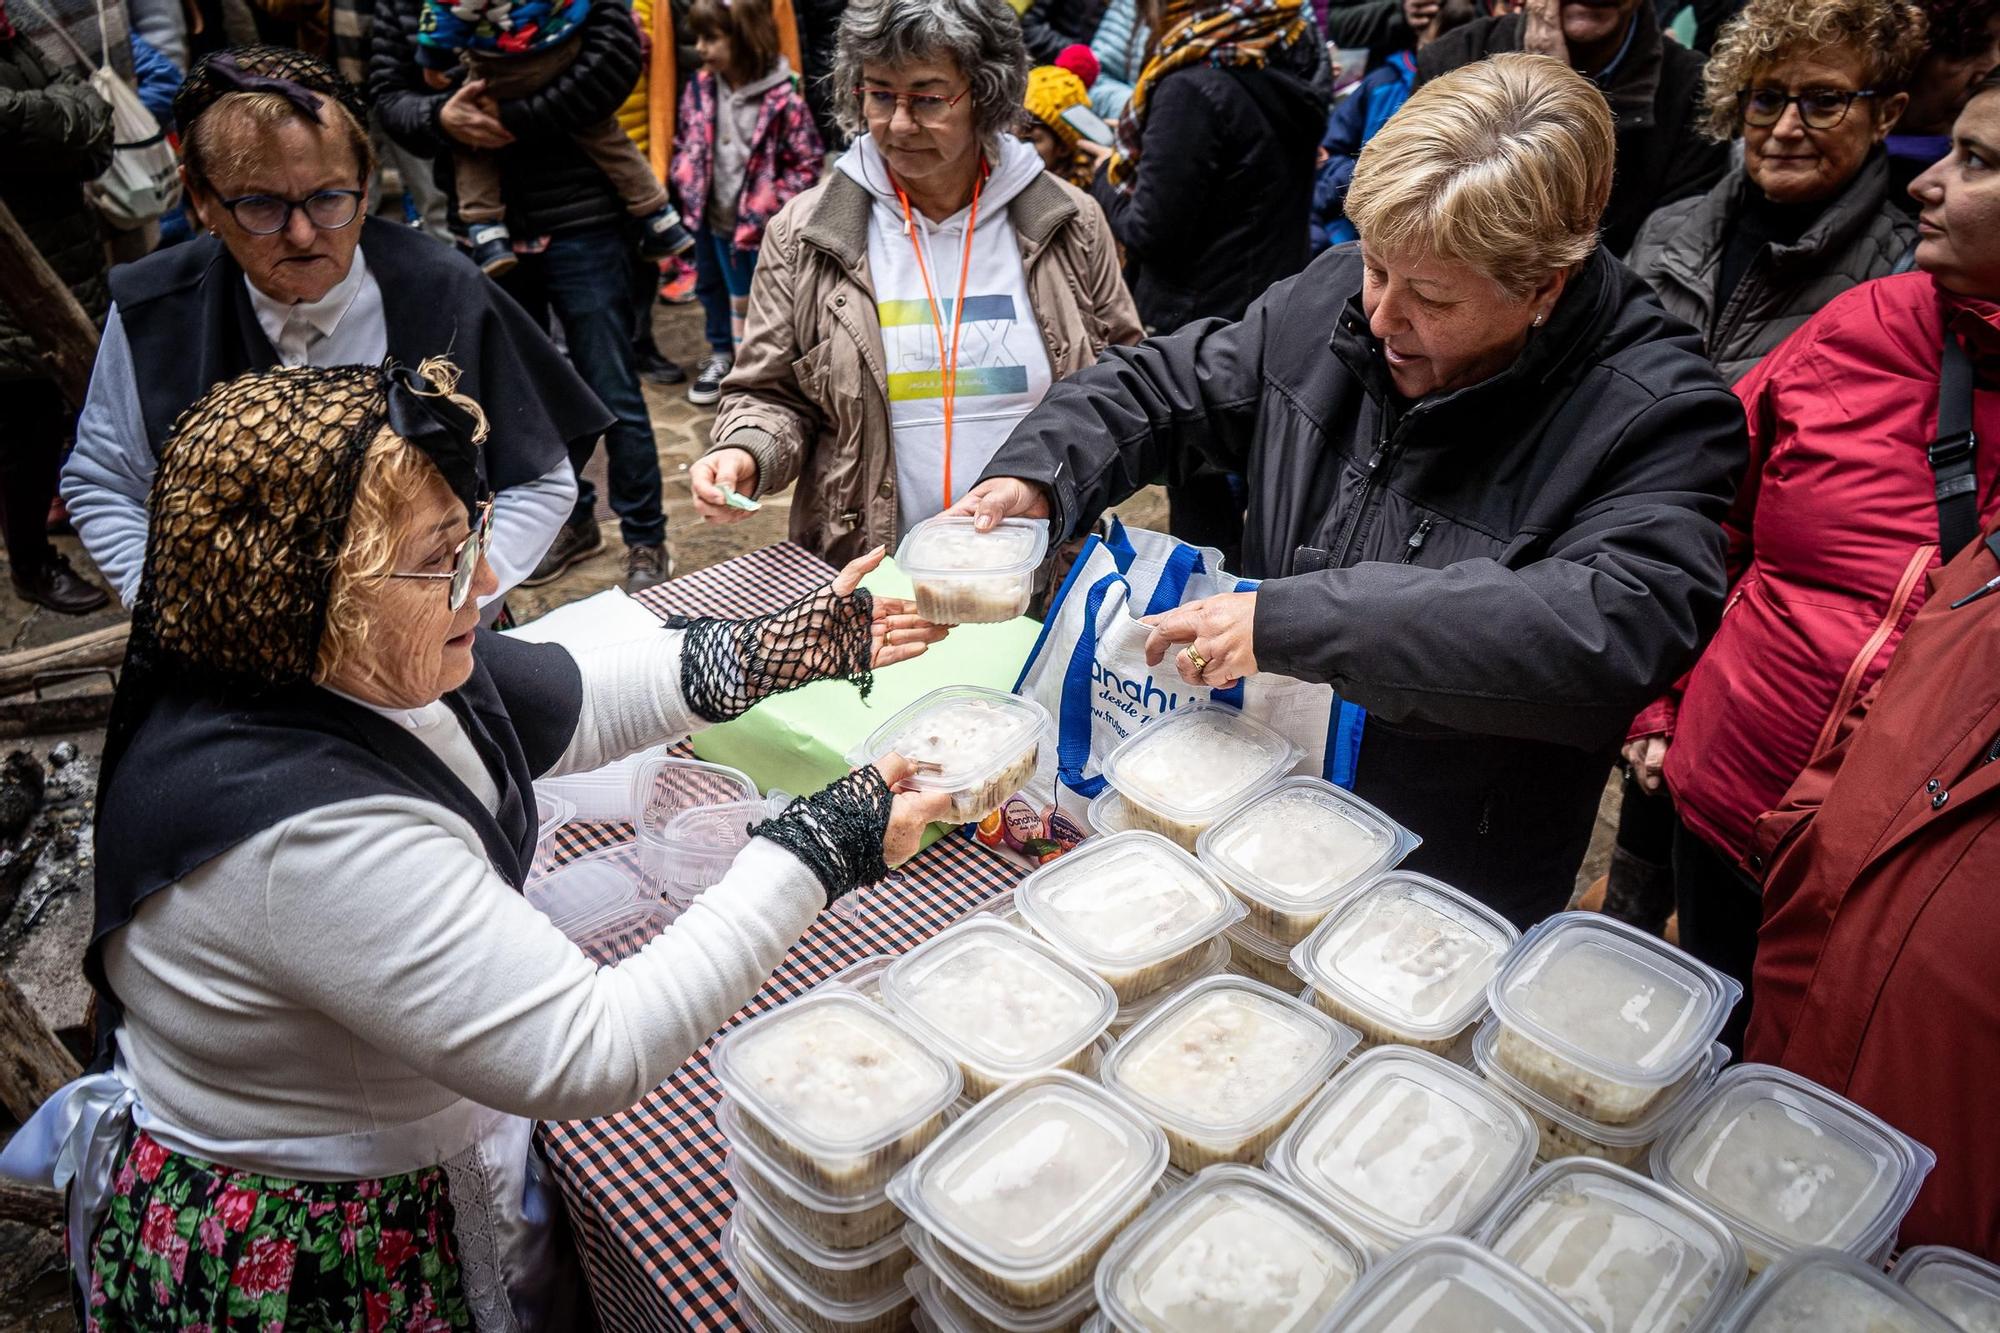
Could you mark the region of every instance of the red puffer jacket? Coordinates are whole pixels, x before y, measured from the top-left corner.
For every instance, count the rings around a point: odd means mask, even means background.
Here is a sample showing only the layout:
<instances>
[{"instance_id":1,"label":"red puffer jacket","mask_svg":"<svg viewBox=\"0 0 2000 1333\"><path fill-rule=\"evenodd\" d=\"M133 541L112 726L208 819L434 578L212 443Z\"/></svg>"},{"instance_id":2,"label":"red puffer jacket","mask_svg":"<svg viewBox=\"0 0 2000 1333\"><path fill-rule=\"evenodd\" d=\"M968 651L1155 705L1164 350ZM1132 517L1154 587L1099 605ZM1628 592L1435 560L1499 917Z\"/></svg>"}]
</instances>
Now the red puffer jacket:
<instances>
[{"instance_id":1,"label":"red puffer jacket","mask_svg":"<svg viewBox=\"0 0 2000 1333\"><path fill-rule=\"evenodd\" d=\"M1937 564L1937 514L1926 448L1936 433L1943 323L1964 335L1978 371L1975 417L1981 522L2000 511L2000 394L1984 391L2000 386L2000 304L1942 294L1928 274L1913 273L1865 283L1831 302L1736 386L1750 424L1750 466L1726 525L1733 585L1717 634L1687 678L1634 722L1632 736L1670 735L1664 774L1682 819L1704 839L1741 860L1748 851L1752 824L1830 744L1839 720L1881 675L1926 595L1925 573Z\"/></svg>"}]
</instances>

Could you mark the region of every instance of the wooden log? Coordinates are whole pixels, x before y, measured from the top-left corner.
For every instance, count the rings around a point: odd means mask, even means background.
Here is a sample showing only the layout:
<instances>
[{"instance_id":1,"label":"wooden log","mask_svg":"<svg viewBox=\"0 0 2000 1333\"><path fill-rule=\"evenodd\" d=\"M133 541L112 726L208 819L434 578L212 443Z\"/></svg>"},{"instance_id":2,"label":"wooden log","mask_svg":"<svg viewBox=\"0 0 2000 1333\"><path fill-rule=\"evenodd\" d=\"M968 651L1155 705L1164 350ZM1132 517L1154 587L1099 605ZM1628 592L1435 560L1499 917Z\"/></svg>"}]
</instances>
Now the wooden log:
<instances>
[{"instance_id":1,"label":"wooden log","mask_svg":"<svg viewBox=\"0 0 2000 1333\"><path fill-rule=\"evenodd\" d=\"M101 726L109 719L113 700L112 692L101 690L46 699L22 699L0 702L0 739L14 739L51 733L84 730Z\"/></svg>"},{"instance_id":2,"label":"wooden log","mask_svg":"<svg viewBox=\"0 0 2000 1333\"><path fill-rule=\"evenodd\" d=\"M10 977L0 971L0 1102L18 1121L25 1122L51 1095L80 1074L80 1067L50 1031Z\"/></svg>"},{"instance_id":3,"label":"wooden log","mask_svg":"<svg viewBox=\"0 0 2000 1333\"><path fill-rule=\"evenodd\" d=\"M47 371L72 407L81 410L99 342L96 326L28 237L4 202L0 202L0 301L41 348Z\"/></svg>"},{"instance_id":4,"label":"wooden log","mask_svg":"<svg viewBox=\"0 0 2000 1333\"><path fill-rule=\"evenodd\" d=\"M0 698L34 689L37 678L86 668L115 667L122 661L129 632L129 624L118 624L54 643L0 655Z\"/></svg>"},{"instance_id":5,"label":"wooden log","mask_svg":"<svg viewBox=\"0 0 2000 1333\"><path fill-rule=\"evenodd\" d=\"M51 1189L18 1185L10 1182L0 1182L0 1222L13 1222L41 1228L57 1228L65 1222L64 1195Z\"/></svg>"}]
</instances>

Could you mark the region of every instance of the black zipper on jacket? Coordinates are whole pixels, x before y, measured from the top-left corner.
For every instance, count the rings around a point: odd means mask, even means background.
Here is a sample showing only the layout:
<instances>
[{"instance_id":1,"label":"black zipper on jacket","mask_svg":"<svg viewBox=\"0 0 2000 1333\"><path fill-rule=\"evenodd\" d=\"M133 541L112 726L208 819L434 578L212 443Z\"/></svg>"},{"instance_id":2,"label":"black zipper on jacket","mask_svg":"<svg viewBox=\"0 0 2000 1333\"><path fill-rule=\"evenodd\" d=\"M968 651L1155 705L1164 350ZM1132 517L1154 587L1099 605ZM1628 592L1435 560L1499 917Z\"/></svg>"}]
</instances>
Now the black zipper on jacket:
<instances>
[{"instance_id":1,"label":"black zipper on jacket","mask_svg":"<svg viewBox=\"0 0 2000 1333\"><path fill-rule=\"evenodd\" d=\"M1436 521L1433 516L1425 515L1406 541L1404 550L1400 563L1407 565L1413 563L1419 554L1428 536Z\"/></svg>"}]
</instances>

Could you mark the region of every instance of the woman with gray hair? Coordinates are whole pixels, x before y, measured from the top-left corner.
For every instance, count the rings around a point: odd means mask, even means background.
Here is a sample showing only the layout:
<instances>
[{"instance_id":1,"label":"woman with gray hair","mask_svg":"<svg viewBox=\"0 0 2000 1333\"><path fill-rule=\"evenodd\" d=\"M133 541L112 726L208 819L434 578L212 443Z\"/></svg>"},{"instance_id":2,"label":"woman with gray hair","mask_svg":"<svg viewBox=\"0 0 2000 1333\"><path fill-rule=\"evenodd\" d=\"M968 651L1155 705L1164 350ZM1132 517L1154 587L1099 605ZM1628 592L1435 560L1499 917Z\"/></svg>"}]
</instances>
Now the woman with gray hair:
<instances>
[{"instance_id":1,"label":"woman with gray hair","mask_svg":"<svg viewBox=\"0 0 2000 1333\"><path fill-rule=\"evenodd\" d=\"M799 481L789 523L792 538L835 563L885 543L961 499L1014 427L1058 380L1094 362L1107 345L1137 343L1141 332L1103 213L1088 196L1045 172L1037 151L1006 133L1025 91L1027 61L1017 18L1004 0L860 0L842 18L833 78L842 126L857 137L827 181L788 203L767 228L736 366L724 384L710 451L691 472L696 507L709 522L731 522L746 515L726 497L770 494Z\"/></svg>"}]
</instances>

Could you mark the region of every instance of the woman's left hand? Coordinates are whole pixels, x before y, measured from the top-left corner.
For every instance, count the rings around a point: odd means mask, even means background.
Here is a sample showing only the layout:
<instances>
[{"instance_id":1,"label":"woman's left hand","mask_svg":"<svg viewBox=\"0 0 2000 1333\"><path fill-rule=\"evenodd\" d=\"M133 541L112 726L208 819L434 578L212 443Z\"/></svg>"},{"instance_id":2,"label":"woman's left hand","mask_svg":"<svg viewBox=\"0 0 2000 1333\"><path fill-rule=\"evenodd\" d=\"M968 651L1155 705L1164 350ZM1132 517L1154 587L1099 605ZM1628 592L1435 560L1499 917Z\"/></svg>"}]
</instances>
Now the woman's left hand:
<instances>
[{"instance_id":1,"label":"woman's left hand","mask_svg":"<svg viewBox=\"0 0 2000 1333\"><path fill-rule=\"evenodd\" d=\"M878 669L921 656L932 643L940 642L946 637L949 627L935 625L915 614L914 602L876 595L873 599L871 667ZM850 596L856 591L864 577L880 565L886 554L886 547L879 547L847 564L835 579L832 590L838 597Z\"/></svg>"},{"instance_id":2,"label":"woman's left hand","mask_svg":"<svg viewBox=\"0 0 2000 1333\"><path fill-rule=\"evenodd\" d=\"M1211 688L1226 688L1259 671L1254 652L1255 592L1225 594L1203 599L1142 621L1152 629L1145 648L1148 666L1158 666L1170 650L1175 650L1175 668L1186 683Z\"/></svg>"}]
</instances>

